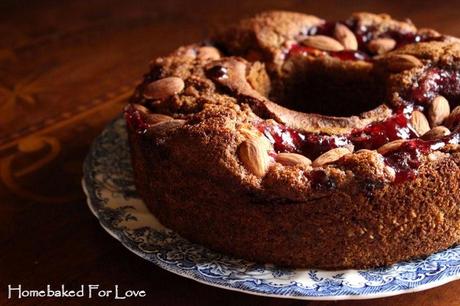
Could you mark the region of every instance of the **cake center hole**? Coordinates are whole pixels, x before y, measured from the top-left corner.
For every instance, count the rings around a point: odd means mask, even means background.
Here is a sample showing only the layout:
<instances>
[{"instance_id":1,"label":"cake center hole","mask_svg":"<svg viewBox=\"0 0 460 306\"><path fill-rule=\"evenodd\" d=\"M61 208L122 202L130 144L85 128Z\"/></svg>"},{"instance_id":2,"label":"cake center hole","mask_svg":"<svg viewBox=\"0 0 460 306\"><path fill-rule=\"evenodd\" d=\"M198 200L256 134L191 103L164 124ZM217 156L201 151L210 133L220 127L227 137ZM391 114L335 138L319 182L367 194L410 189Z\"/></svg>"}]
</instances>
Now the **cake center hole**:
<instances>
[{"instance_id":1,"label":"cake center hole","mask_svg":"<svg viewBox=\"0 0 460 306\"><path fill-rule=\"evenodd\" d=\"M315 113L324 115L344 117L348 116L357 115L375 108L384 101L385 93L382 81L368 69L360 67L354 67L348 63L341 62L333 67L329 67L318 60L309 61L304 60L296 62L294 60L291 70L286 72L286 77L280 79L279 86L275 85L271 93L270 98L276 101L280 104L294 110L306 113Z\"/></svg>"}]
</instances>

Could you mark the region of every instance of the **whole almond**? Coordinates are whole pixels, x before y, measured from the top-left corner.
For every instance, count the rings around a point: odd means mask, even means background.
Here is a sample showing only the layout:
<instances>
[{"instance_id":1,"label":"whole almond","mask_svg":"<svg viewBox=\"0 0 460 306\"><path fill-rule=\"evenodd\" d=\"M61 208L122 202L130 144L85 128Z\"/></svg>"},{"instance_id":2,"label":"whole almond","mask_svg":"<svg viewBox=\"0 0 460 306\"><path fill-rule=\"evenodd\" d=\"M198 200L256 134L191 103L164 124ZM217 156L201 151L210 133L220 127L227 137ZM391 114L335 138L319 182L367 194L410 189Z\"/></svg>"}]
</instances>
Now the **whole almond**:
<instances>
[{"instance_id":1,"label":"whole almond","mask_svg":"<svg viewBox=\"0 0 460 306\"><path fill-rule=\"evenodd\" d=\"M419 111L413 111L410 121L411 124L414 129L418 134L418 135L422 135L429 131L431 129L429 123L427 119L423 113Z\"/></svg>"},{"instance_id":2,"label":"whole almond","mask_svg":"<svg viewBox=\"0 0 460 306\"><path fill-rule=\"evenodd\" d=\"M442 35L434 29L426 28L419 28L417 32L417 34L426 36L431 37L438 37Z\"/></svg>"},{"instance_id":3,"label":"whole almond","mask_svg":"<svg viewBox=\"0 0 460 306\"><path fill-rule=\"evenodd\" d=\"M154 113L153 113L146 115L147 123L151 124L155 124L163 122L168 121L174 120L175 119L167 115Z\"/></svg>"},{"instance_id":4,"label":"whole almond","mask_svg":"<svg viewBox=\"0 0 460 306\"><path fill-rule=\"evenodd\" d=\"M376 151L373 150L365 149L361 149L354 152L356 154L372 154Z\"/></svg>"},{"instance_id":5,"label":"whole almond","mask_svg":"<svg viewBox=\"0 0 460 306\"><path fill-rule=\"evenodd\" d=\"M414 68L423 66L423 64L420 60L415 57L411 55L403 54L395 54L390 56L389 56L385 59L387 62L387 67L389 71L394 72L400 72Z\"/></svg>"},{"instance_id":6,"label":"whole almond","mask_svg":"<svg viewBox=\"0 0 460 306\"><path fill-rule=\"evenodd\" d=\"M171 120L159 122L155 124L148 127L147 132L150 135L158 137L159 136L164 136L168 133L184 125L185 124L185 120L179 119L174 119L172 120Z\"/></svg>"},{"instance_id":7,"label":"whole almond","mask_svg":"<svg viewBox=\"0 0 460 306\"><path fill-rule=\"evenodd\" d=\"M340 23L337 23L335 27L334 34L334 35L338 42L342 44L345 49L350 50L357 50L358 46L358 43L355 35L354 34L347 26Z\"/></svg>"},{"instance_id":8,"label":"whole almond","mask_svg":"<svg viewBox=\"0 0 460 306\"><path fill-rule=\"evenodd\" d=\"M332 163L338 160L342 157L347 154L350 154L351 152L349 149L345 148L334 148L324 153L317 158L313 161L312 166L317 167L319 167L327 164Z\"/></svg>"},{"instance_id":9,"label":"whole almond","mask_svg":"<svg viewBox=\"0 0 460 306\"><path fill-rule=\"evenodd\" d=\"M168 77L155 81L147 85L143 93L143 96L148 99L162 100L179 93L183 90L185 85L183 79L176 77Z\"/></svg>"},{"instance_id":10,"label":"whole almond","mask_svg":"<svg viewBox=\"0 0 460 306\"><path fill-rule=\"evenodd\" d=\"M306 166L310 166L312 162L311 161L310 159L302 155L294 153L280 153L276 156L275 160L283 165L287 166L302 165Z\"/></svg>"},{"instance_id":11,"label":"whole almond","mask_svg":"<svg viewBox=\"0 0 460 306\"><path fill-rule=\"evenodd\" d=\"M425 140L434 140L439 139L450 134L451 133L449 129L443 126L437 126L432 129L424 134L421 138Z\"/></svg>"},{"instance_id":12,"label":"whole almond","mask_svg":"<svg viewBox=\"0 0 460 306\"><path fill-rule=\"evenodd\" d=\"M444 124L444 125L452 130L456 128L460 120L460 106L456 106L452 111L449 116L445 119Z\"/></svg>"},{"instance_id":13,"label":"whole almond","mask_svg":"<svg viewBox=\"0 0 460 306\"><path fill-rule=\"evenodd\" d=\"M396 45L396 41L394 39L390 38L378 38L371 40L368 44L368 48L372 53L381 55L382 54L386 53L394 49Z\"/></svg>"},{"instance_id":14,"label":"whole almond","mask_svg":"<svg viewBox=\"0 0 460 306\"><path fill-rule=\"evenodd\" d=\"M377 149L377 152L383 155L384 155L392 151L399 149L399 147L406 141L403 139L399 139L387 143L383 145Z\"/></svg>"},{"instance_id":15,"label":"whole almond","mask_svg":"<svg viewBox=\"0 0 460 306\"><path fill-rule=\"evenodd\" d=\"M198 58L202 59L203 60L216 60L220 59L220 54L218 50L214 47L210 46L203 46L198 49Z\"/></svg>"},{"instance_id":16,"label":"whole almond","mask_svg":"<svg viewBox=\"0 0 460 306\"><path fill-rule=\"evenodd\" d=\"M339 42L336 40L330 37L321 35L316 35L314 36L309 36L302 40L301 43L302 44L306 46L314 48L325 51L340 51L344 50L344 46Z\"/></svg>"},{"instance_id":17,"label":"whole almond","mask_svg":"<svg viewBox=\"0 0 460 306\"><path fill-rule=\"evenodd\" d=\"M258 177L264 176L268 169L270 160L268 153L271 147L270 143L265 137L261 136L262 137L248 139L241 144L238 150L239 157L246 168L252 173Z\"/></svg>"},{"instance_id":18,"label":"whole almond","mask_svg":"<svg viewBox=\"0 0 460 306\"><path fill-rule=\"evenodd\" d=\"M448 117L450 113L450 106L448 100L442 96L437 96L437 97L433 99L432 103L430 105L428 112L428 117L432 125L433 126L437 126L441 124Z\"/></svg>"},{"instance_id":19,"label":"whole almond","mask_svg":"<svg viewBox=\"0 0 460 306\"><path fill-rule=\"evenodd\" d=\"M161 122L173 120L173 118L169 116L161 114L152 113L149 109L142 105L138 104L131 104L132 107L138 111L141 117L144 121L145 122L151 125L156 124Z\"/></svg>"}]
</instances>

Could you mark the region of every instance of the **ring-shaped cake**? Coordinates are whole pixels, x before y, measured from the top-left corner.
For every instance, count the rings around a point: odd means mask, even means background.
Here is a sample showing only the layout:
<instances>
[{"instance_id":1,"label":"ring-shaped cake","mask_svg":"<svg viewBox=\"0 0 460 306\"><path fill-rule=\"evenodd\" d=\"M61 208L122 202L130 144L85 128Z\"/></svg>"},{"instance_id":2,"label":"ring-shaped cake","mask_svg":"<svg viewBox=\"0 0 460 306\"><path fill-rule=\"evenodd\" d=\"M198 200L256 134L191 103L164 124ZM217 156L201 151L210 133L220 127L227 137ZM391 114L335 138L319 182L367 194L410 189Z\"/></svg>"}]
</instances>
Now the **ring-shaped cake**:
<instances>
[{"instance_id":1,"label":"ring-shaped cake","mask_svg":"<svg viewBox=\"0 0 460 306\"><path fill-rule=\"evenodd\" d=\"M180 47L170 55L156 59L125 109L136 185L141 197L162 223L190 240L223 252L255 261L289 266L333 269L375 267L422 256L450 247L460 241L460 106L460 44L458 39L427 29L418 29L409 21L397 21L384 14L356 13L346 20L331 22L306 14L274 11L260 14L221 31L207 42Z\"/></svg>"}]
</instances>

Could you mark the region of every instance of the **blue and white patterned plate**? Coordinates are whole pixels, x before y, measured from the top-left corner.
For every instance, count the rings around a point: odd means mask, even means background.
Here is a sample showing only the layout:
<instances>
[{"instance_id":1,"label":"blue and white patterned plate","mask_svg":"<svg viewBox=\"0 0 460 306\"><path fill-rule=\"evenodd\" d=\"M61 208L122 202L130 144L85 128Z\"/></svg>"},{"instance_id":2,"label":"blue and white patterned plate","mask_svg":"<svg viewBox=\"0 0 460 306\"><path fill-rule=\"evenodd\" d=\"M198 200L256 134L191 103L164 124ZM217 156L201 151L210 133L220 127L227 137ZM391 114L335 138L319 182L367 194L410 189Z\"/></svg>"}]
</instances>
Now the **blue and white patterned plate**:
<instances>
[{"instance_id":1,"label":"blue and white patterned plate","mask_svg":"<svg viewBox=\"0 0 460 306\"><path fill-rule=\"evenodd\" d=\"M425 259L403 262L384 268L361 270L328 271L313 269L290 269L254 263L221 254L185 240L172 231L164 228L148 210L136 192L133 179L124 120L117 119L96 139L85 162L84 169L83 187L87 195L89 207L99 220L104 229L117 239L127 248L141 257L173 273L213 286L266 296L287 298L331 300L342 299L362 299L389 296L432 288L460 278L460 246L434 254Z\"/></svg>"}]
</instances>

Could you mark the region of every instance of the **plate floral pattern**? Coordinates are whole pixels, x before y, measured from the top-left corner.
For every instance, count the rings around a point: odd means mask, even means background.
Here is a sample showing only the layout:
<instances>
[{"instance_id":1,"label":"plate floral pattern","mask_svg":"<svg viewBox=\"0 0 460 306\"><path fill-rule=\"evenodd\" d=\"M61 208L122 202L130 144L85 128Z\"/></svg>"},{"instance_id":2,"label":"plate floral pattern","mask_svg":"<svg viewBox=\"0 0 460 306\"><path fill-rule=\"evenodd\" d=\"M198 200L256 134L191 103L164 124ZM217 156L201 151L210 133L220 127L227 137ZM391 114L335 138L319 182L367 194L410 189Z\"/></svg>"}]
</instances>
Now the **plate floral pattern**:
<instances>
[{"instance_id":1,"label":"plate floral pattern","mask_svg":"<svg viewBox=\"0 0 460 306\"><path fill-rule=\"evenodd\" d=\"M141 257L171 272L209 285L261 295L287 298L332 300L341 299L361 299L381 297L428 289L460 278L460 246L454 247L422 259L399 263L391 266L377 269L330 271L311 269L289 269L267 264L259 264L221 254L190 242L160 224L156 218L151 214L137 194L134 185L124 120L119 118L110 124L94 142L84 164L83 187L87 196L89 207L99 220L103 228L130 250Z\"/></svg>"}]
</instances>

